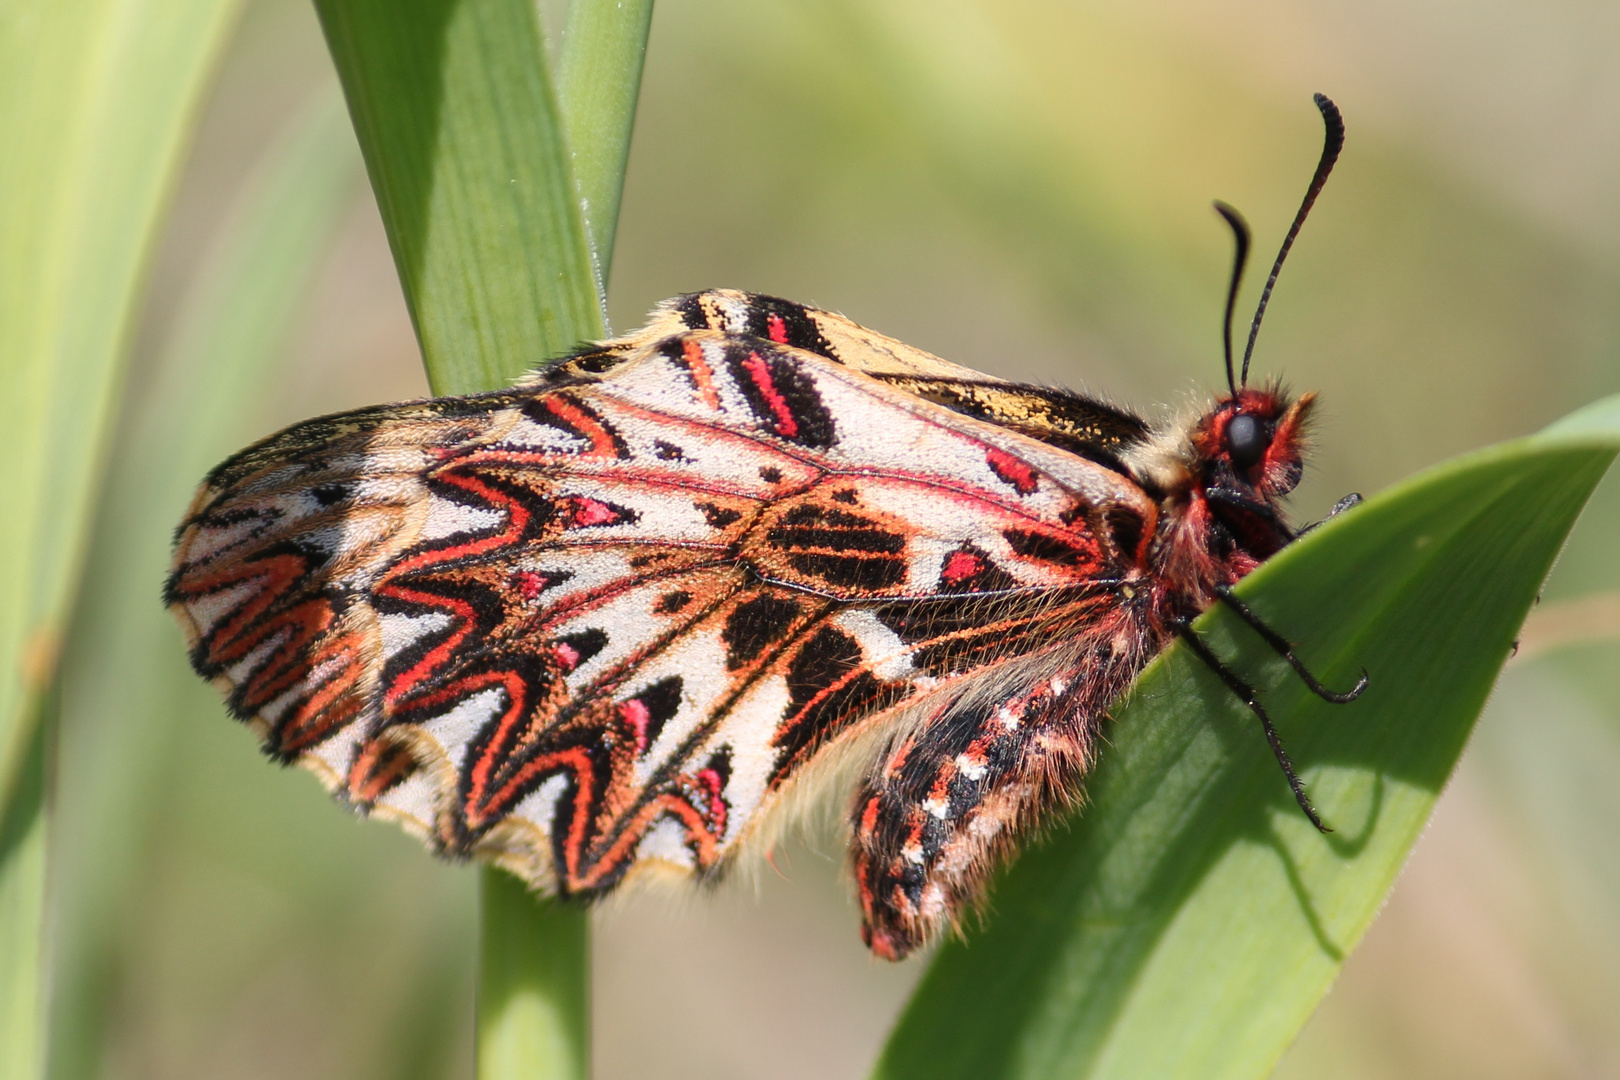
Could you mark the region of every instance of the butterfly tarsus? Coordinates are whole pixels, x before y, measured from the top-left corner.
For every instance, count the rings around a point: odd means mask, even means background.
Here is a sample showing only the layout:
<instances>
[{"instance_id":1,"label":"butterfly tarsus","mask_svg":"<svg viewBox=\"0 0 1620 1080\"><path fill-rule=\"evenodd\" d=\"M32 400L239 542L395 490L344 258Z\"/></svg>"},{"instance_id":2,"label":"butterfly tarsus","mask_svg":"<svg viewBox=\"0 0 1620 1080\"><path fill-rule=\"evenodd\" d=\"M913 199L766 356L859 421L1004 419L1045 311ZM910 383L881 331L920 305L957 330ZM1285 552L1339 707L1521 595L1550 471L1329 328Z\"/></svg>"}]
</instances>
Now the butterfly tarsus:
<instances>
[{"instance_id":1,"label":"butterfly tarsus","mask_svg":"<svg viewBox=\"0 0 1620 1080\"><path fill-rule=\"evenodd\" d=\"M1215 590L1218 600L1232 610L1260 636L1276 653L1286 660L1312 693L1325 701L1335 704L1347 704L1356 700L1367 687L1369 682L1368 672L1363 668L1355 685L1349 691L1337 692L1330 690L1317 679L1294 653L1292 644L1269 626L1227 586L1220 586Z\"/></svg>"},{"instance_id":2,"label":"butterfly tarsus","mask_svg":"<svg viewBox=\"0 0 1620 1080\"><path fill-rule=\"evenodd\" d=\"M1183 621L1176 624L1175 632L1193 652L1250 710L1260 720L1267 741L1284 773L1290 788L1299 806L1311 823L1322 833L1331 833L1333 829L1325 824L1311 802L1276 729L1253 687L1230 670L1196 634L1188 623Z\"/></svg>"},{"instance_id":3,"label":"butterfly tarsus","mask_svg":"<svg viewBox=\"0 0 1620 1080\"><path fill-rule=\"evenodd\" d=\"M1302 527L1294 534L1293 539L1298 539L1309 533L1314 531L1345 512L1361 504L1365 500L1359 493L1351 492L1337 501L1331 509L1325 518Z\"/></svg>"}]
</instances>

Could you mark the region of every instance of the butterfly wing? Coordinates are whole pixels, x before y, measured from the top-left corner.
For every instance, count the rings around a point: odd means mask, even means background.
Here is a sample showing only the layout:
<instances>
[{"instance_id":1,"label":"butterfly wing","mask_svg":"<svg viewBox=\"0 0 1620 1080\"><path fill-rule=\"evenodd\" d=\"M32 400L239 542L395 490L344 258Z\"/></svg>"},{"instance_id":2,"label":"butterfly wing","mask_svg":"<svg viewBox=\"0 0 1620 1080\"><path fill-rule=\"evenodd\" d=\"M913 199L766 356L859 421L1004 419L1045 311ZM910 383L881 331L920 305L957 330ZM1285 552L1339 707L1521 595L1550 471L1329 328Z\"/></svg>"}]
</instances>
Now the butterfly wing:
<instances>
[{"instance_id":1,"label":"butterfly wing","mask_svg":"<svg viewBox=\"0 0 1620 1080\"><path fill-rule=\"evenodd\" d=\"M258 728L271 755L310 767L344 800L403 822L445 852L486 856L543 888L596 893L640 869L713 870L738 850L797 786L896 733L907 718L1093 626L1142 564L1156 509L1140 489L1113 470L941 406L854 367L768 336L688 329L618 349L600 374L569 366L507 392L362 411L298 426L241 454L212 473L181 530L167 596L191 637L194 666L223 685L233 710Z\"/></svg>"}]
</instances>

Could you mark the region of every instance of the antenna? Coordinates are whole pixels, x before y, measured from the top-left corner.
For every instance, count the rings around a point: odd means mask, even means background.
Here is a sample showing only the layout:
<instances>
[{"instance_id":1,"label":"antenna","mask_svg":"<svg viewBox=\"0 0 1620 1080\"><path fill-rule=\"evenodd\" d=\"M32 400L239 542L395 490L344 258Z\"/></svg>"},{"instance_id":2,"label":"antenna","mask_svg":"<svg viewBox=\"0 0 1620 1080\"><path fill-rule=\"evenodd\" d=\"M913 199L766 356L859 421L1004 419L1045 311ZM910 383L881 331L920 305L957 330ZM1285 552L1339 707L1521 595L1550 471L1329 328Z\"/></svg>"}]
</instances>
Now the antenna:
<instances>
[{"instance_id":1,"label":"antenna","mask_svg":"<svg viewBox=\"0 0 1620 1080\"><path fill-rule=\"evenodd\" d=\"M1321 113L1325 124L1326 134L1323 151L1306 194L1280 249L1265 286L1252 322L1242 362L1241 383L1245 385L1250 361L1266 307L1285 259L1318 195L1324 186L1344 144L1345 130L1341 115L1335 104L1323 94L1316 93L1313 100Z\"/></svg>"},{"instance_id":2,"label":"antenna","mask_svg":"<svg viewBox=\"0 0 1620 1080\"><path fill-rule=\"evenodd\" d=\"M1240 213L1228 204L1218 200L1213 205L1229 226L1234 234L1235 247L1233 264L1225 308L1223 327L1223 339L1226 375L1233 399L1237 398L1237 386L1234 375L1233 348L1233 319L1235 306L1249 251L1251 236L1248 225Z\"/></svg>"}]
</instances>

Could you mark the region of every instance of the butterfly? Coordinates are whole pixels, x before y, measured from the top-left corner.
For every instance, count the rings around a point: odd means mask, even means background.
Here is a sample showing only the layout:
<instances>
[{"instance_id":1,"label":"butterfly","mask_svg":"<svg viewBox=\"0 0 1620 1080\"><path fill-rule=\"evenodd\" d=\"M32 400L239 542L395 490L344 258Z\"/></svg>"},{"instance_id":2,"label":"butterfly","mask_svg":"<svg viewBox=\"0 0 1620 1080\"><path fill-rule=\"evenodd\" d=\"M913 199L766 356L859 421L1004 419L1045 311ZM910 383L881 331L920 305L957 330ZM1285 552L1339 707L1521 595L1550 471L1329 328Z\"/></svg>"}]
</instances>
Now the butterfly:
<instances>
[{"instance_id":1,"label":"butterfly","mask_svg":"<svg viewBox=\"0 0 1620 1080\"><path fill-rule=\"evenodd\" d=\"M1225 313L1227 393L1191 421L1157 428L1129 411L1069 392L994 379L867 330L840 315L773 297L718 289L664 301L638 332L584 348L496 392L368 408L300 423L237 454L210 472L179 529L166 598L187 633L195 670L217 683L275 760L306 766L350 807L403 824L444 855L489 860L548 893L592 899L641 878L715 878L836 787L850 788L850 851L866 943L877 956L898 960L958 922L1021 839L1075 799L1098 750L1108 709L1152 658L1179 636L1256 712L1302 809L1322 826L1257 695L1188 628L1211 603L1228 604L1330 701L1354 698L1325 689L1229 588L1294 537L1279 503L1299 482L1312 396L1247 386L1248 357L1279 268L1343 143L1338 109L1318 95L1329 137L1256 312L1240 379L1233 377L1232 314L1250 236L1239 214L1219 203L1237 244Z\"/></svg>"}]
</instances>

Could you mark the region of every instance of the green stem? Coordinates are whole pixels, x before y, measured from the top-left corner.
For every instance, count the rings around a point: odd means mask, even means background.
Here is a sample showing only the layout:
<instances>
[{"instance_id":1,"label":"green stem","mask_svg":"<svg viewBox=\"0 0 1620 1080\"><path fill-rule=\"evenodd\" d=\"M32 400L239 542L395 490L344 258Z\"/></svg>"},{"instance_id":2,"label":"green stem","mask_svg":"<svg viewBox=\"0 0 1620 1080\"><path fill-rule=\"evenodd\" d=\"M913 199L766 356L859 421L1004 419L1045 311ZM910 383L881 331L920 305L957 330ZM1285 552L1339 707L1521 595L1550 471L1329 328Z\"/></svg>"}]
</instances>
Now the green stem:
<instances>
[{"instance_id":1,"label":"green stem","mask_svg":"<svg viewBox=\"0 0 1620 1080\"><path fill-rule=\"evenodd\" d=\"M589 1076L589 923L580 907L529 894L525 885L502 870L485 867L481 872L481 958L478 988L477 1033L478 1076L483 1080L552 1080Z\"/></svg>"}]
</instances>

